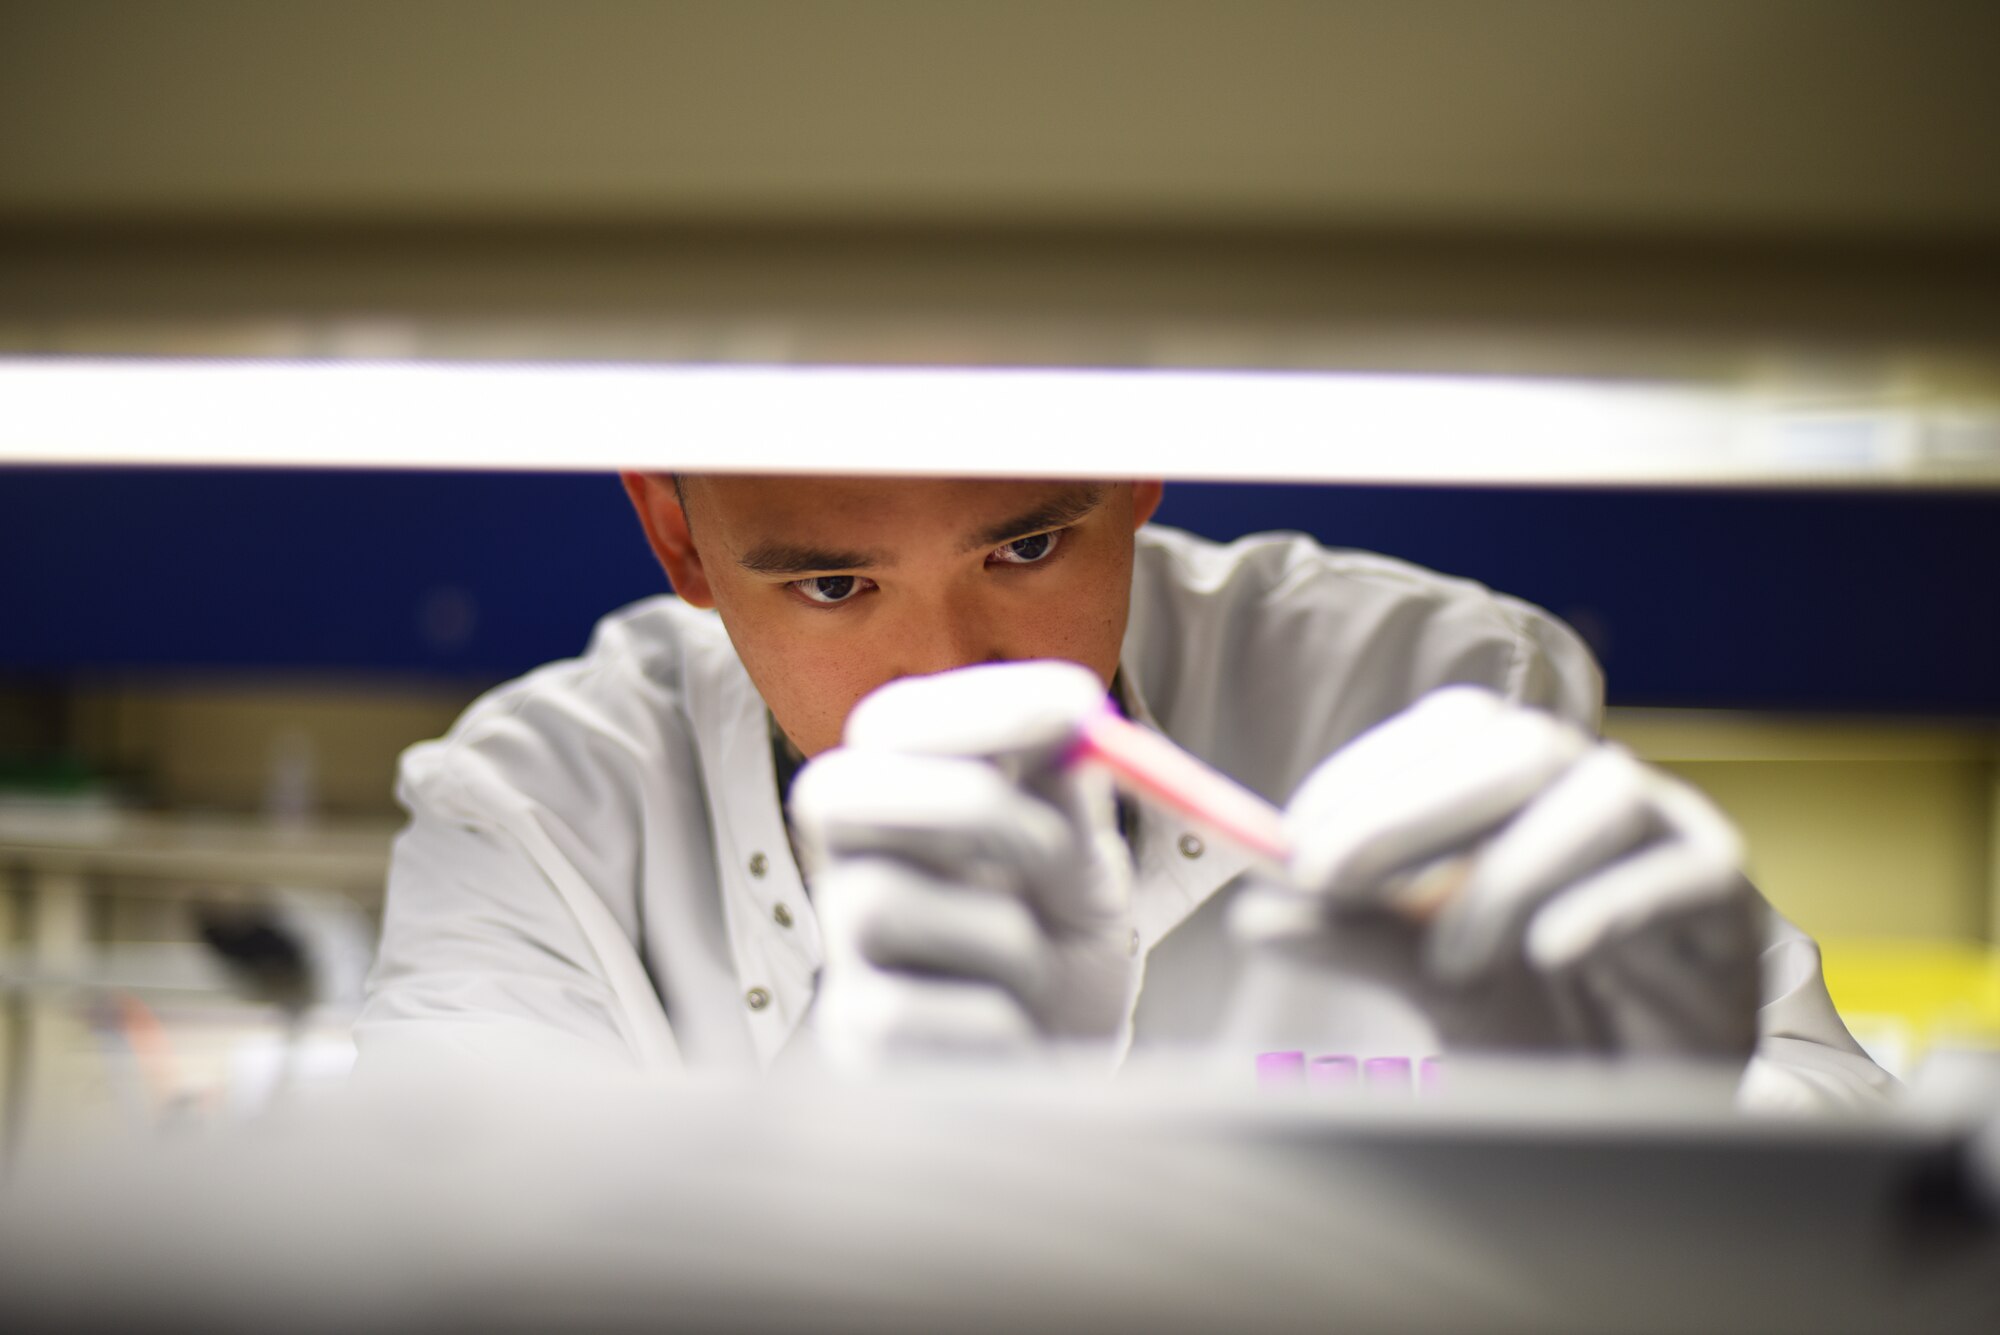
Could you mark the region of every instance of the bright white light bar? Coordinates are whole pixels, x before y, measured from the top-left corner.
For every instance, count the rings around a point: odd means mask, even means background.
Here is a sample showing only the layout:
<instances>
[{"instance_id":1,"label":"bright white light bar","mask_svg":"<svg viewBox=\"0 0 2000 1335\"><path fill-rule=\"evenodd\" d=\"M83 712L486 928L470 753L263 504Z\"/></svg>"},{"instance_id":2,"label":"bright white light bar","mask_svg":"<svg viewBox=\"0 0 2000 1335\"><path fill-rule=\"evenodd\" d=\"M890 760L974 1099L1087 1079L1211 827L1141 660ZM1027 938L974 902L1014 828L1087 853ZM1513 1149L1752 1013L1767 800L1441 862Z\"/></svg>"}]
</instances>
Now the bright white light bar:
<instances>
[{"instance_id":1,"label":"bright white light bar","mask_svg":"<svg viewBox=\"0 0 2000 1335\"><path fill-rule=\"evenodd\" d=\"M1717 391L1576 382L1303 373L977 369L21 359L0 359L0 463L263 465L471 469L648 470L1063 476L1163 476L1218 479L1609 483L1878 480L1909 467L1910 439L1893 416L1802 435L1777 430L1734 397Z\"/></svg>"}]
</instances>

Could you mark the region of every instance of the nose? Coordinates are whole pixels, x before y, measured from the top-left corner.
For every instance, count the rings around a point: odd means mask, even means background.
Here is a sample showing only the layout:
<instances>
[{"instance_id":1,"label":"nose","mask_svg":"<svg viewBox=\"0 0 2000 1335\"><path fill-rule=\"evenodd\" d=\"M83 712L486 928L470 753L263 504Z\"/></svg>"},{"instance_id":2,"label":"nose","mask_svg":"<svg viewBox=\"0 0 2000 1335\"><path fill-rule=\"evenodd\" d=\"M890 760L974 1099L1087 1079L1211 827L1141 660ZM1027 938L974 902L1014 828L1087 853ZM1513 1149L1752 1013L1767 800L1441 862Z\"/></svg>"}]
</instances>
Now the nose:
<instances>
[{"instance_id":1,"label":"nose","mask_svg":"<svg viewBox=\"0 0 2000 1335\"><path fill-rule=\"evenodd\" d=\"M927 608L899 629L903 641L897 659L896 677L927 675L982 663L1004 661L1009 657L999 645L992 622L976 609L948 604Z\"/></svg>"}]
</instances>

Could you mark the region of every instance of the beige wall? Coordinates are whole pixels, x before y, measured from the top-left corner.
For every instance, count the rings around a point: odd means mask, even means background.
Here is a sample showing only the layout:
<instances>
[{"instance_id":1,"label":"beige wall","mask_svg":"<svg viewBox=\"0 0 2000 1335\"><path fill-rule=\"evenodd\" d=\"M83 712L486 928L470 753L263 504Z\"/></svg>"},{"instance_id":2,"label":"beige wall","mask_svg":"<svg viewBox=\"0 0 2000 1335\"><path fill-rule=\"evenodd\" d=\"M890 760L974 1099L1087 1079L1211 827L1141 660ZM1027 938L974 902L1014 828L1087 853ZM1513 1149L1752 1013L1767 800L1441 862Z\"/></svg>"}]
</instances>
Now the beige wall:
<instances>
[{"instance_id":1,"label":"beige wall","mask_svg":"<svg viewBox=\"0 0 2000 1335\"><path fill-rule=\"evenodd\" d=\"M2000 748L1992 727L1768 718L1752 715L1658 711L1614 711L1606 731L1705 791L1734 819L1745 836L1752 873L1771 902L1815 936L1990 940L1995 926L1995 800Z\"/></svg>"},{"instance_id":2,"label":"beige wall","mask_svg":"<svg viewBox=\"0 0 2000 1335\"><path fill-rule=\"evenodd\" d=\"M302 751L310 757L318 808L329 815L374 815L394 812L393 783L397 755L413 742L441 735L476 692L472 686L374 687L346 684L314 686L193 683L174 686L107 685L81 688L73 696L73 736L80 751L97 766L133 781L144 796L171 807L251 811L262 809L274 769L288 752Z\"/></svg>"}]
</instances>

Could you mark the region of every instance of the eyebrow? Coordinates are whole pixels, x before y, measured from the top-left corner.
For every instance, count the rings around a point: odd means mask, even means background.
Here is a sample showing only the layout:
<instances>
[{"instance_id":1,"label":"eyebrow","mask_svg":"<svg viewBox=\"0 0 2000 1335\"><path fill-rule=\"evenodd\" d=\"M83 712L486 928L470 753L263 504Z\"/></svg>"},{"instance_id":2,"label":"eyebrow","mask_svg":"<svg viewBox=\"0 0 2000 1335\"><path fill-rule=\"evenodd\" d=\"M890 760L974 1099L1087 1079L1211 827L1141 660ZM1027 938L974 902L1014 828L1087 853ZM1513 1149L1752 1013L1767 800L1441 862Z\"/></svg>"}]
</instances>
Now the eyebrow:
<instances>
[{"instance_id":1,"label":"eyebrow","mask_svg":"<svg viewBox=\"0 0 2000 1335\"><path fill-rule=\"evenodd\" d=\"M1032 509L982 530L964 543L961 550L968 551L1000 544L1045 530L1068 526L1081 520L1103 503L1103 488L1095 485L1086 485L1066 491L1044 501Z\"/></svg>"},{"instance_id":2,"label":"eyebrow","mask_svg":"<svg viewBox=\"0 0 2000 1335\"><path fill-rule=\"evenodd\" d=\"M750 573L775 578L793 578L816 573L870 568L890 563L888 556L880 551L824 548L778 540L761 543L736 559L739 566ZM1099 507L1103 498L1102 486L1088 485L1074 488L1047 499L1027 511L979 531L961 545L964 552L995 546L1033 533L1074 524Z\"/></svg>"},{"instance_id":3,"label":"eyebrow","mask_svg":"<svg viewBox=\"0 0 2000 1335\"><path fill-rule=\"evenodd\" d=\"M796 577L812 573L863 568L884 563L886 558L879 552L821 548L779 541L761 543L737 559L738 566L752 573L768 576Z\"/></svg>"}]
</instances>

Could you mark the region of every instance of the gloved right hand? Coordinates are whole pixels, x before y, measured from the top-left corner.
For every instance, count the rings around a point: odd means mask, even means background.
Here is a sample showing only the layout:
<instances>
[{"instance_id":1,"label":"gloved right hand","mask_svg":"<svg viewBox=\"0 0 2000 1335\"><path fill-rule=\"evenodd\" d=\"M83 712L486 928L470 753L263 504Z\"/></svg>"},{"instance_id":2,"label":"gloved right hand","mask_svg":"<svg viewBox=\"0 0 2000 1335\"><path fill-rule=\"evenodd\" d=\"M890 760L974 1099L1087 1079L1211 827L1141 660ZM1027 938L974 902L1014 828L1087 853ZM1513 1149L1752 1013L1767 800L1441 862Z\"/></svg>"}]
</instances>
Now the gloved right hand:
<instances>
[{"instance_id":1,"label":"gloved right hand","mask_svg":"<svg viewBox=\"0 0 2000 1335\"><path fill-rule=\"evenodd\" d=\"M1288 806L1285 822L1295 844L1290 884L1254 886L1235 903L1231 925L1247 945L1393 988L1425 1012L1446 1044L1457 1048L1562 1049L1744 1060L1757 1042L1759 901L1740 869L1741 842L1724 817L1696 791L1567 723L1472 687L1442 689L1350 743L1311 774Z\"/></svg>"},{"instance_id":2,"label":"gloved right hand","mask_svg":"<svg viewBox=\"0 0 2000 1335\"><path fill-rule=\"evenodd\" d=\"M827 951L812 1023L821 1052L837 1066L866 1068L904 1059L1019 1057L1054 1045L1108 1065L1124 1052L1138 980L1129 855L1116 828L1115 801L1104 775L1060 765L1083 719L1106 707L1104 687L1092 672L1066 662L985 665L891 683L856 706L840 746L808 763L793 785L791 811Z\"/></svg>"}]
</instances>

